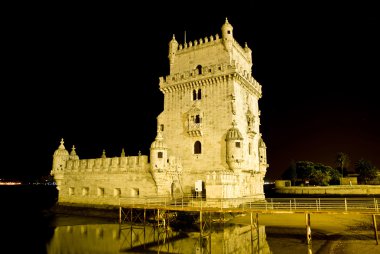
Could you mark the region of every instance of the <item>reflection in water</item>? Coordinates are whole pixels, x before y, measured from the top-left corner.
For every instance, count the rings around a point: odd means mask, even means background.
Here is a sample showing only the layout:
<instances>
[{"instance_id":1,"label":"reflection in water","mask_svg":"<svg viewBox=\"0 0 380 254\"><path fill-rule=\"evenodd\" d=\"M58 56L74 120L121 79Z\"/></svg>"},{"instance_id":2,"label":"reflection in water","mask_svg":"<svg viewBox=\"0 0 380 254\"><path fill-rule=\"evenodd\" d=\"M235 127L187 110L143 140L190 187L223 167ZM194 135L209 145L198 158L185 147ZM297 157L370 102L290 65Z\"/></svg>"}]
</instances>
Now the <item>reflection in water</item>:
<instances>
[{"instance_id":1,"label":"reflection in water","mask_svg":"<svg viewBox=\"0 0 380 254\"><path fill-rule=\"evenodd\" d=\"M115 224L95 224L57 227L51 240L47 245L47 253L51 254L62 253L170 253L194 253L198 254L209 253L258 253L262 254L271 253L266 239L265 226L260 226L256 228L250 226L232 225L222 223L214 226L207 232L191 232L175 231L171 228L159 227L150 225L145 226L141 225Z\"/></svg>"}]
</instances>

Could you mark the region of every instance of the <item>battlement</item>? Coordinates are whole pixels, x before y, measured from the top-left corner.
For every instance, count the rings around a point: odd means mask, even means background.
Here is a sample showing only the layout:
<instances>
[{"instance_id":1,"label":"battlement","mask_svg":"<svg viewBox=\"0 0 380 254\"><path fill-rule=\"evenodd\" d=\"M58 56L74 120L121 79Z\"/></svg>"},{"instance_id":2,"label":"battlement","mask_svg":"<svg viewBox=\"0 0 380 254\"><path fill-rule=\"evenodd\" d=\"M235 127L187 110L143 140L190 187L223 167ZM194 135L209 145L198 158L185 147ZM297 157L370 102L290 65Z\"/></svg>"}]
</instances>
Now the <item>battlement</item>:
<instances>
[{"instance_id":1,"label":"battlement","mask_svg":"<svg viewBox=\"0 0 380 254\"><path fill-rule=\"evenodd\" d=\"M197 49L209 47L214 46L218 44L222 44L223 42L217 33L215 37L211 35L210 37L201 38L197 40L186 42L182 44L178 44L178 49L177 47L176 55L184 54ZM233 40L233 45L236 50L243 56L245 57L248 62L252 61L250 57L251 51L247 46L247 44L244 49L236 40Z\"/></svg>"},{"instance_id":2,"label":"battlement","mask_svg":"<svg viewBox=\"0 0 380 254\"><path fill-rule=\"evenodd\" d=\"M193 50L198 48L202 48L206 47L213 46L216 44L218 44L222 43L222 41L219 36L220 35L216 34L215 37L211 35L211 36L203 38L201 38L198 40L191 41L187 42L185 42L182 44L178 44L177 54L185 53Z\"/></svg>"},{"instance_id":3,"label":"battlement","mask_svg":"<svg viewBox=\"0 0 380 254\"><path fill-rule=\"evenodd\" d=\"M105 158L87 159L73 160L69 160L66 162L66 166L63 170L67 172L83 171L90 172L124 172L126 171L131 172L144 170L149 169L148 156L144 155L137 156L131 156L121 157Z\"/></svg>"},{"instance_id":4,"label":"battlement","mask_svg":"<svg viewBox=\"0 0 380 254\"><path fill-rule=\"evenodd\" d=\"M168 89L180 89L176 87L179 83L183 87L187 87L192 88L197 86L203 83L214 83L209 79L214 79L218 77L228 76L230 75L237 74L254 90L261 95L262 91L261 85L255 80L251 74L251 71L244 69L244 66L233 60L231 64L218 64L207 66L202 66L201 72L197 69L190 71L186 71L181 73L177 73L163 77L159 77L160 83L160 89L164 92Z\"/></svg>"}]
</instances>

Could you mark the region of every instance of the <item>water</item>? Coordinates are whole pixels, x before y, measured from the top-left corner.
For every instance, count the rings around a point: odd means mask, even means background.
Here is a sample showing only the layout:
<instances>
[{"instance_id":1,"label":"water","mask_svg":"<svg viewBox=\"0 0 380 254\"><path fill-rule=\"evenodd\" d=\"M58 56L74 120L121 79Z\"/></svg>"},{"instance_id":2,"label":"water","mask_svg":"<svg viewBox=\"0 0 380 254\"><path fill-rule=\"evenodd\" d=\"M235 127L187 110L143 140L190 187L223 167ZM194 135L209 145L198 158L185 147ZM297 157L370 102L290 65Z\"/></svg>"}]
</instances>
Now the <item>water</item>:
<instances>
[{"instance_id":1,"label":"water","mask_svg":"<svg viewBox=\"0 0 380 254\"><path fill-rule=\"evenodd\" d=\"M330 236L329 232L313 231L313 243L311 247L306 244L306 232L304 227L293 227L292 225L279 227L274 222L271 226L261 224L258 229L251 230L249 216L239 216L234 218L235 224L226 223L212 224L211 230L206 230L202 235L196 226L184 225L173 225L166 231L162 227L146 226L125 224L119 225L116 218L106 218L52 213L51 209L56 202L57 194L54 186L32 186L24 185L22 186L0 186L1 220L0 253L47 253L51 254L66 253L201 253L263 253L328 253L329 245L337 236ZM374 245L374 240L369 243Z\"/></svg>"},{"instance_id":2,"label":"water","mask_svg":"<svg viewBox=\"0 0 380 254\"><path fill-rule=\"evenodd\" d=\"M49 226L51 216L47 210L55 203L56 193L54 186L41 186L17 185L15 186L0 186L0 223L1 227L0 232L0 253L46 253L46 242L54 235L54 229Z\"/></svg>"}]
</instances>

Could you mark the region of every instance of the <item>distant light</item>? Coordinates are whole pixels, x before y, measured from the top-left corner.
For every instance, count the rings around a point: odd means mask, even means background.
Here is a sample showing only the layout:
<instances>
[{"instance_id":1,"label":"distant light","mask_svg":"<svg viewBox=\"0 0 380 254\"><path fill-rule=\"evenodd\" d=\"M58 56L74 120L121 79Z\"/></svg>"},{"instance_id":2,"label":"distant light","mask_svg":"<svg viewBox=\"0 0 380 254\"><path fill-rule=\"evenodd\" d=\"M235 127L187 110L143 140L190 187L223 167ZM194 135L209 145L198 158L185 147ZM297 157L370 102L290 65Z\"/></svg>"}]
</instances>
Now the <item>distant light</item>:
<instances>
[{"instance_id":1,"label":"distant light","mask_svg":"<svg viewBox=\"0 0 380 254\"><path fill-rule=\"evenodd\" d=\"M0 182L0 185L20 185L23 183L19 182Z\"/></svg>"}]
</instances>

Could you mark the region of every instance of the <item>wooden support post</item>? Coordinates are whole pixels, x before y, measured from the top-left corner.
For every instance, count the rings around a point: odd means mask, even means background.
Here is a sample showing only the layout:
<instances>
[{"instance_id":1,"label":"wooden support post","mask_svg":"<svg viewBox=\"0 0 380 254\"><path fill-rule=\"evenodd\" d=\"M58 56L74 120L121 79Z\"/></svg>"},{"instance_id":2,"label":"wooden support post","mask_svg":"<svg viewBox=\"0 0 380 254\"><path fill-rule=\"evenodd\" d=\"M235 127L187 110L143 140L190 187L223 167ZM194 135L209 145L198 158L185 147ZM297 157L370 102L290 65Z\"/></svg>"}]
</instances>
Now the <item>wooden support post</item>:
<instances>
[{"instance_id":1,"label":"wooden support post","mask_svg":"<svg viewBox=\"0 0 380 254\"><path fill-rule=\"evenodd\" d=\"M310 222L310 215L309 213L305 213L306 227L306 232L307 244L310 245L311 245L312 241L311 231Z\"/></svg>"},{"instance_id":2,"label":"wooden support post","mask_svg":"<svg viewBox=\"0 0 380 254\"><path fill-rule=\"evenodd\" d=\"M200 253L203 253L203 247L202 243L203 239L203 225L202 210L200 210L200 215L199 219L200 227L200 234L199 239L200 249Z\"/></svg>"},{"instance_id":3,"label":"wooden support post","mask_svg":"<svg viewBox=\"0 0 380 254\"><path fill-rule=\"evenodd\" d=\"M377 224L376 219L376 215L374 214L372 215L373 219L374 231L376 243L377 245L379 244L378 239Z\"/></svg>"},{"instance_id":4,"label":"wooden support post","mask_svg":"<svg viewBox=\"0 0 380 254\"><path fill-rule=\"evenodd\" d=\"M146 222L146 208L144 208L143 217L143 224L145 228Z\"/></svg>"},{"instance_id":5,"label":"wooden support post","mask_svg":"<svg viewBox=\"0 0 380 254\"><path fill-rule=\"evenodd\" d=\"M202 215L202 211L200 211L200 220L199 218L200 226L200 236L202 239L203 233L203 226Z\"/></svg>"},{"instance_id":6,"label":"wooden support post","mask_svg":"<svg viewBox=\"0 0 380 254\"><path fill-rule=\"evenodd\" d=\"M144 214L143 219L144 217L143 228L144 239L144 243L143 246L145 251L146 245L145 247L146 239L146 208L144 208Z\"/></svg>"},{"instance_id":7,"label":"wooden support post","mask_svg":"<svg viewBox=\"0 0 380 254\"><path fill-rule=\"evenodd\" d=\"M345 211L347 211L347 198L344 199L345 203Z\"/></svg>"},{"instance_id":8,"label":"wooden support post","mask_svg":"<svg viewBox=\"0 0 380 254\"><path fill-rule=\"evenodd\" d=\"M208 235L208 253L212 253L211 246L211 230L210 233Z\"/></svg>"},{"instance_id":9,"label":"wooden support post","mask_svg":"<svg viewBox=\"0 0 380 254\"><path fill-rule=\"evenodd\" d=\"M250 215L251 231L251 252L252 254L255 253L254 250L254 246L253 242L254 244L253 231L253 215L251 211Z\"/></svg>"},{"instance_id":10,"label":"wooden support post","mask_svg":"<svg viewBox=\"0 0 380 254\"><path fill-rule=\"evenodd\" d=\"M121 224L122 220L122 208L123 207L119 206L119 224Z\"/></svg>"},{"instance_id":11,"label":"wooden support post","mask_svg":"<svg viewBox=\"0 0 380 254\"><path fill-rule=\"evenodd\" d=\"M257 238L257 251L259 254L260 246L260 236L259 221L259 215L260 214L256 213L256 222Z\"/></svg>"},{"instance_id":12,"label":"wooden support post","mask_svg":"<svg viewBox=\"0 0 380 254\"><path fill-rule=\"evenodd\" d=\"M157 227L159 230L160 222L160 212L158 208L157 210Z\"/></svg>"}]
</instances>

